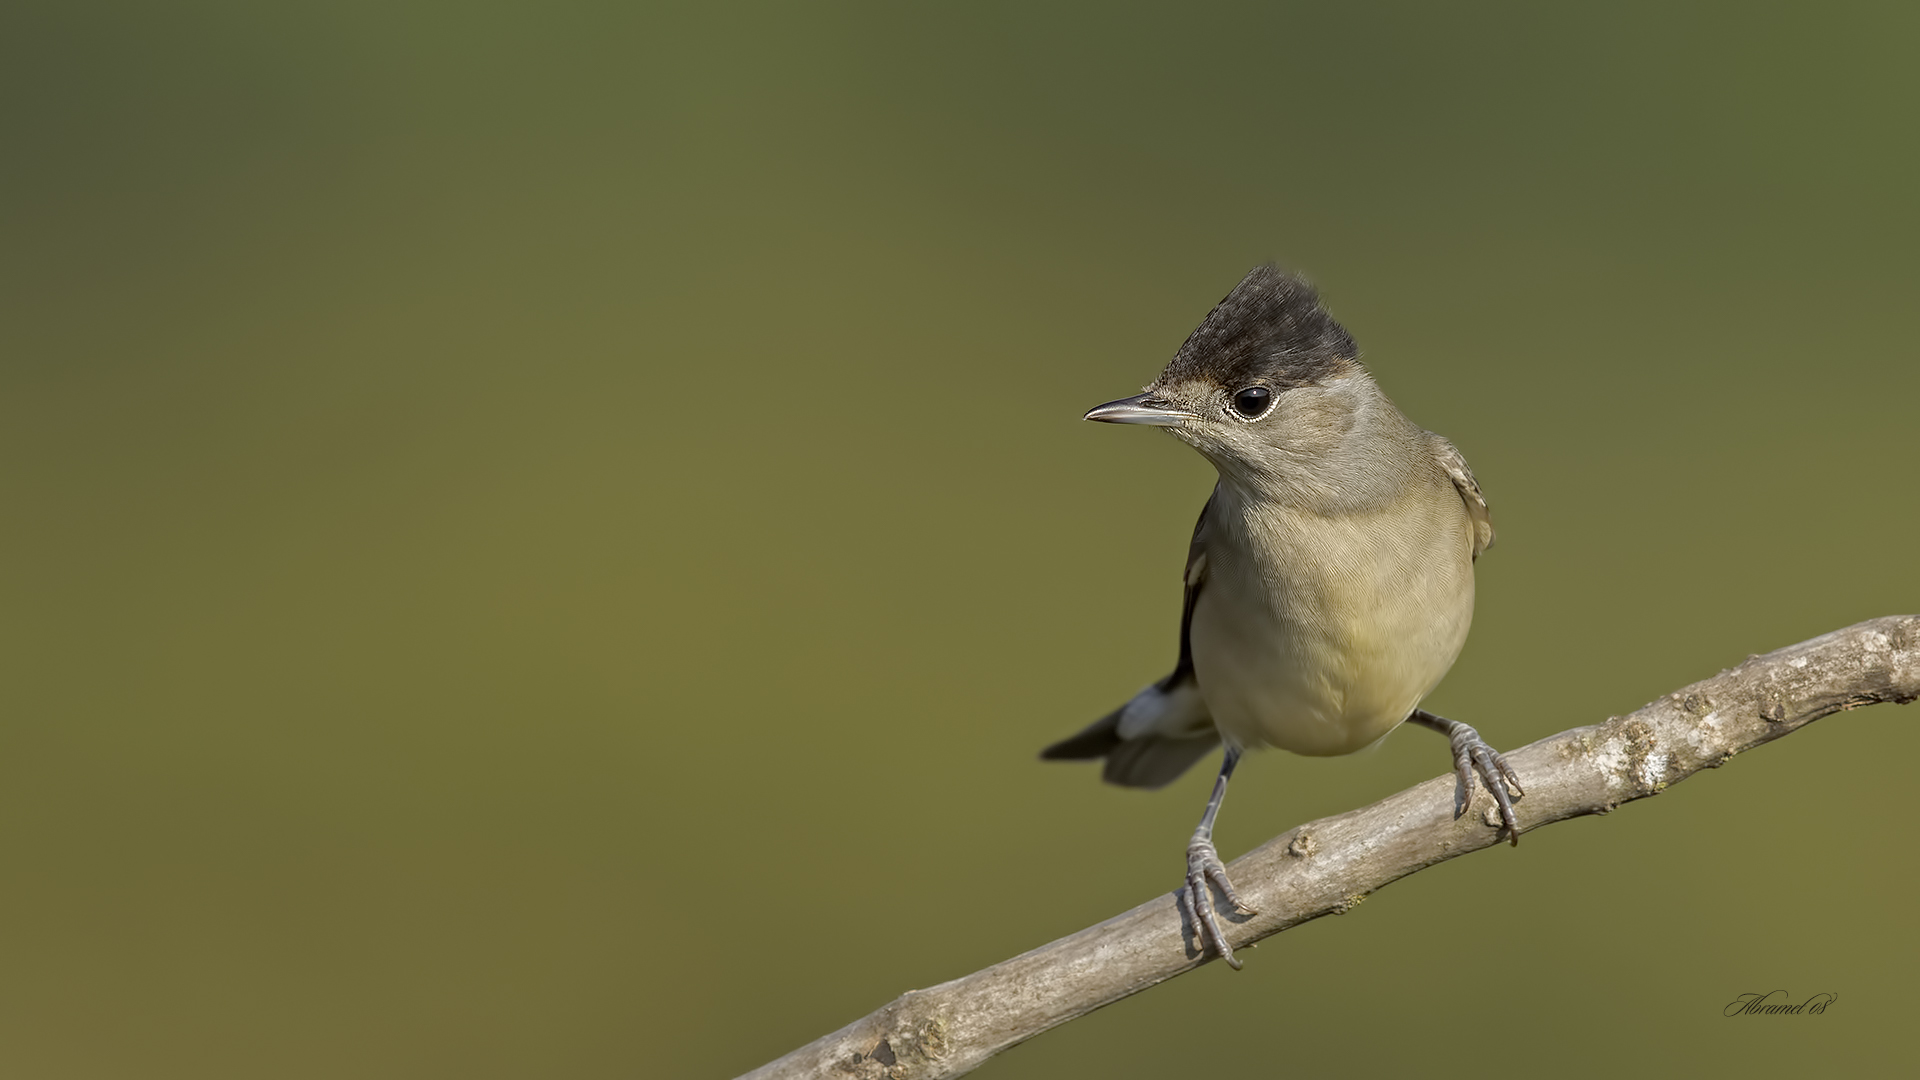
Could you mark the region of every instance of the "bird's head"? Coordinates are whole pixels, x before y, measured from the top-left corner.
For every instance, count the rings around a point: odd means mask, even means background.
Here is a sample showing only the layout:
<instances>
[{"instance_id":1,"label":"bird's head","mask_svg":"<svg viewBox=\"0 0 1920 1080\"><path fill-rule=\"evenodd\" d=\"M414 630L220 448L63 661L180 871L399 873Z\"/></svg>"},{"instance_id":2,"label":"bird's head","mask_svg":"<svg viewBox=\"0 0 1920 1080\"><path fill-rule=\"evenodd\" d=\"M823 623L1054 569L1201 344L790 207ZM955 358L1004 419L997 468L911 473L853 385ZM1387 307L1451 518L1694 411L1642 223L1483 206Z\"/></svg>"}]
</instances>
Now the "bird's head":
<instances>
[{"instance_id":1,"label":"bird's head","mask_svg":"<svg viewBox=\"0 0 1920 1080\"><path fill-rule=\"evenodd\" d=\"M1102 404L1085 414L1087 420L1163 427L1207 456L1223 476L1252 484L1310 466L1343 443L1374 392L1351 336L1322 308L1317 293L1309 283L1270 264L1256 267L1210 312L1161 373L1140 395Z\"/></svg>"}]
</instances>

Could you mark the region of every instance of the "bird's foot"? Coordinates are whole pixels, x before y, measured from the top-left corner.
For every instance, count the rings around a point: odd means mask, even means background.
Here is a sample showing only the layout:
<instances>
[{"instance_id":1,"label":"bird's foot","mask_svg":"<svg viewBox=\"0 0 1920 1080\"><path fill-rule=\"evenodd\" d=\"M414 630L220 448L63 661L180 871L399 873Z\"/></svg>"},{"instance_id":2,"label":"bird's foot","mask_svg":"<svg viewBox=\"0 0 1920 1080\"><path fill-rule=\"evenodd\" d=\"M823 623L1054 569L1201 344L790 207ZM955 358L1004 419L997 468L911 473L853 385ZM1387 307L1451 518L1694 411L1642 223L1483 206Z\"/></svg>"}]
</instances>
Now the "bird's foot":
<instances>
[{"instance_id":1,"label":"bird's foot","mask_svg":"<svg viewBox=\"0 0 1920 1080\"><path fill-rule=\"evenodd\" d=\"M1486 743L1472 726L1456 721L1447 721L1452 726L1448 731L1457 776L1455 818L1459 818L1467 810L1477 773L1497 803L1500 817L1512 845L1517 846L1519 832L1513 801L1524 796L1518 777L1499 752Z\"/></svg>"},{"instance_id":2,"label":"bird's foot","mask_svg":"<svg viewBox=\"0 0 1920 1080\"><path fill-rule=\"evenodd\" d=\"M1186 885L1179 897L1180 909L1194 927L1201 955L1211 948L1233 969L1240 970L1242 964L1227 941L1219 922L1210 886L1216 886L1226 901L1237 913L1249 915L1257 913L1240 899L1210 838L1197 835L1188 847Z\"/></svg>"}]
</instances>

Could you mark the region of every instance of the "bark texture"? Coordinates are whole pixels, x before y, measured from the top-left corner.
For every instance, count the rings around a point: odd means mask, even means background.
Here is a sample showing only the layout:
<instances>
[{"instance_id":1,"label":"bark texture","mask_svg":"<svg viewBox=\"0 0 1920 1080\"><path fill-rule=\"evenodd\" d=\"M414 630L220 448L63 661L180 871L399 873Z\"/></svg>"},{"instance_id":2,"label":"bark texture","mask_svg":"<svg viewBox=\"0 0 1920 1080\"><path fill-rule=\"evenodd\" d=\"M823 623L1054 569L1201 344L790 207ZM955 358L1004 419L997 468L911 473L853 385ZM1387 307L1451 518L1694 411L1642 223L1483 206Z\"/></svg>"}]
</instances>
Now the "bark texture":
<instances>
[{"instance_id":1,"label":"bark texture","mask_svg":"<svg viewBox=\"0 0 1920 1080\"><path fill-rule=\"evenodd\" d=\"M1625 716L1561 733L1504 755L1526 784L1527 797L1516 805L1522 833L1567 818L1608 812L1831 714L1865 705L1909 702L1920 696L1920 616L1894 616L1868 621L1762 656L1665 696ZM926 989L910 991L867 1016L745 1075L756 1080L805 1077L918 1080L962 1075L1009 1046L1206 963L1170 892L1113 918L978 972ZM1504 842L1490 795L1477 786L1468 812L1454 820L1454 777L1450 774L1420 784L1370 806L1300 826L1263 844L1231 864L1232 879L1259 915L1227 917L1227 937L1236 949L1321 916L1345 911L1386 884L1434 864Z\"/></svg>"}]
</instances>

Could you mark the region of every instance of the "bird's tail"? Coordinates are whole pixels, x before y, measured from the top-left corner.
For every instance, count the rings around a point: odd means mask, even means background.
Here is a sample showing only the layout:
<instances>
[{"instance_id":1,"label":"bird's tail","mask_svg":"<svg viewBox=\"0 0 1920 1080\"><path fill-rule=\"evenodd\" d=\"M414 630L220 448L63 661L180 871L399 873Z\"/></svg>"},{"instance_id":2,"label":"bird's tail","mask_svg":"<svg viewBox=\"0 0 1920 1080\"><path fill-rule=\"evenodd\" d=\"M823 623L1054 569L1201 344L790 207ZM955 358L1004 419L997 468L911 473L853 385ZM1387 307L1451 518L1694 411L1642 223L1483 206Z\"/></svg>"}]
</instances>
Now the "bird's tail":
<instances>
[{"instance_id":1,"label":"bird's tail","mask_svg":"<svg viewBox=\"0 0 1920 1080\"><path fill-rule=\"evenodd\" d=\"M1045 748L1040 755L1045 760L1081 760L1104 759L1103 780L1122 786L1154 789L1166 786L1214 749L1219 739L1194 687L1168 689L1159 684L1146 688L1126 705L1105 716L1077 734Z\"/></svg>"}]
</instances>

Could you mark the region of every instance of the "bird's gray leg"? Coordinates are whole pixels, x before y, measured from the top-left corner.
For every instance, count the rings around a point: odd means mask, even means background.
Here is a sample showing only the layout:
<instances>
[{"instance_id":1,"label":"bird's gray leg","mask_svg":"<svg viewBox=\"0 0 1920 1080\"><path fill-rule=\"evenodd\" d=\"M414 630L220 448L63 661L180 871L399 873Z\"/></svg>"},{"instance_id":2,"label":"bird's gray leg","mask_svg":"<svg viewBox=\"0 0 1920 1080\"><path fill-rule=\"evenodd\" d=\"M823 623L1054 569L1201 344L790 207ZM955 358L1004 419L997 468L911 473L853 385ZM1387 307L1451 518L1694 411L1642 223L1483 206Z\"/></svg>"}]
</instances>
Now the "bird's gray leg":
<instances>
[{"instance_id":1,"label":"bird's gray leg","mask_svg":"<svg viewBox=\"0 0 1920 1080\"><path fill-rule=\"evenodd\" d=\"M1239 748L1228 747L1218 776L1201 821L1187 849L1186 887L1178 897L1181 910L1193 925L1202 955L1210 946L1236 971L1243 966L1235 956L1220 927L1209 885L1217 886L1225 899L1238 913L1255 914L1254 910L1242 901L1227 876L1225 868L1212 841L1212 830L1231 776L1241 755Z\"/></svg>"},{"instance_id":2,"label":"bird's gray leg","mask_svg":"<svg viewBox=\"0 0 1920 1080\"><path fill-rule=\"evenodd\" d=\"M1482 740L1476 730L1467 724L1447 719L1418 708L1409 717L1410 721L1437 731L1449 738L1457 776L1455 818L1464 813L1470 799L1476 771L1496 801L1511 843L1517 847L1519 831L1512 801L1524 796L1519 780L1500 754Z\"/></svg>"}]
</instances>

